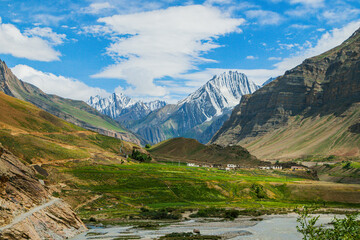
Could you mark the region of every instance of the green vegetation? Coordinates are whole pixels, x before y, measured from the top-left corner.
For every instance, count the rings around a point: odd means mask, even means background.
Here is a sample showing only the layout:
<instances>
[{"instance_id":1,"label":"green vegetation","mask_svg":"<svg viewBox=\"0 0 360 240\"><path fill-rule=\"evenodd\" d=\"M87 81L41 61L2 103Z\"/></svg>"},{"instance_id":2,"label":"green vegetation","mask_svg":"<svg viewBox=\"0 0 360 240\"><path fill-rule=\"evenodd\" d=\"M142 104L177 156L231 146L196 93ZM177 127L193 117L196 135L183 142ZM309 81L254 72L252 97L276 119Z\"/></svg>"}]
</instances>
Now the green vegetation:
<instances>
[{"instance_id":1,"label":"green vegetation","mask_svg":"<svg viewBox=\"0 0 360 240\"><path fill-rule=\"evenodd\" d=\"M203 209L208 207L221 208L232 208L236 207L249 209L246 213L241 210L239 214L255 215L265 213L252 210L257 208L268 209L293 209L299 205L316 203L320 206L343 206L360 207L359 202L360 187L343 185L323 186L316 181L312 182L307 181L302 184L303 178L298 177L297 172L290 172L251 170L244 170L236 172L228 172L216 169L198 168L165 164L152 163L113 165L103 165L86 163L78 164L69 162L60 167L56 167L61 175L65 174L70 180L64 180L65 184L72 188L62 192L62 196L75 206L82 203L95 196L100 196L78 209L79 213L83 218L88 219L94 215L98 219L118 219L130 216L143 218L144 214L142 208L149 209L149 217L157 214L161 215L165 212L175 214L191 209ZM340 193L346 192L349 197L343 198ZM228 213L226 217L231 218L232 213ZM175 208L177 212L168 212ZM348 203L358 203L352 205Z\"/></svg>"},{"instance_id":2,"label":"green vegetation","mask_svg":"<svg viewBox=\"0 0 360 240\"><path fill-rule=\"evenodd\" d=\"M144 153L141 153L139 150L133 149L132 154L130 156L131 158L141 162L149 163L152 159L153 158L149 155Z\"/></svg>"},{"instance_id":3,"label":"green vegetation","mask_svg":"<svg viewBox=\"0 0 360 240\"><path fill-rule=\"evenodd\" d=\"M209 217L213 217L230 219L234 219L238 217L240 213L240 211L235 209L228 209L211 207L209 208L200 209L197 213L190 215L190 217L205 217L205 218Z\"/></svg>"},{"instance_id":4,"label":"green vegetation","mask_svg":"<svg viewBox=\"0 0 360 240\"><path fill-rule=\"evenodd\" d=\"M190 232L186 233L174 233L168 234L164 236L159 238L159 240L216 240L223 239L219 236L207 235L197 235Z\"/></svg>"},{"instance_id":5,"label":"green vegetation","mask_svg":"<svg viewBox=\"0 0 360 240\"><path fill-rule=\"evenodd\" d=\"M360 223L357 219L360 214L351 214L342 219L335 217L332 222L332 227L329 228L322 225L318 226L316 224L320 216L311 217L310 215L312 211L309 208L305 207L304 210L299 212L300 216L297 220L300 226L297 226L297 230L303 235L303 240L321 240L325 239L334 240L353 240L360 239Z\"/></svg>"},{"instance_id":6,"label":"green vegetation","mask_svg":"<svg viewBox=\"0 0 360 240\"><path fill-rule=\"evenodd\" d=\"M141 212L140 215L142 218L149 219L157 220L170 219L174 220L181 219L182 215L174 210L174 209L169 208L167 209L149 210L148 208L141 208Z\"/></svg>"},{"instance_id":7,"label":"green vegetation","mask_svg":"<svg viewBox=\"0 0 360 240\"><path fill-rule=\"evenodd\" d=\"M150 149L151 147L151 145L150 144L146 144L145 147L146 149Z\"/></svg>"}]
</instances>

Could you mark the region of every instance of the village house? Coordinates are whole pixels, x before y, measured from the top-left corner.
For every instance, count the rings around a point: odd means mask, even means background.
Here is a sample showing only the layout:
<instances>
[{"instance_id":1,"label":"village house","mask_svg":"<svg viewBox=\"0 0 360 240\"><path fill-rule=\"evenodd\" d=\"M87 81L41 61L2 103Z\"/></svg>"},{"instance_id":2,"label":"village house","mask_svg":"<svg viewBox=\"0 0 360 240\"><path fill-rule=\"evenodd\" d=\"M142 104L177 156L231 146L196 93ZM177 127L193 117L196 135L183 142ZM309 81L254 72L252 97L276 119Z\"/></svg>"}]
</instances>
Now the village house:
<instances>
[{"instance_id":1,"label":"village house","mask_svg":"<svg viewBox=\"0 0 360 240\"><path fill-rule=\"evenodd\" d=\"M193 163L187 163L187 166L190 167L200 167L200 165Z\"/></svg>"},{"instance_id":2,"label":"village house","mask_svg":"<svg viewBox=\"0 0 360 240\"><path fill-rule=\"evenodd\" d=\"M272 169L268 166L260 166L259 169L264 170L269 170Z\"/></svg>"},{"instance_id":3,"label":"village house","mask_svg":"<svg viewBox=\"0 0 360 240\"><path fill-rule=\"evenodd\" d=\"M270 167L274 170L282 170L282 166L275 166L277 165Z\"/></svg>"},{"instance_id":4,"label":"village house","mask_svg":"<svg viewBox=\"0 0 360 240\"><path fill-rule=\"evenodd\" d=\"M306 171L307 169L307 168L300 166L291 166L291 170L294 171Z\"/></svg>"},{"instance_id":5,"label":"village house","mask_svg":"<svg viewBox=\"0 0 360 240\"><path fill-rule=\"evenodd\" d=\"M238 166L236 164L227 164L227 166L225 167L234 169Z\"/></svg>"}]
</instances>

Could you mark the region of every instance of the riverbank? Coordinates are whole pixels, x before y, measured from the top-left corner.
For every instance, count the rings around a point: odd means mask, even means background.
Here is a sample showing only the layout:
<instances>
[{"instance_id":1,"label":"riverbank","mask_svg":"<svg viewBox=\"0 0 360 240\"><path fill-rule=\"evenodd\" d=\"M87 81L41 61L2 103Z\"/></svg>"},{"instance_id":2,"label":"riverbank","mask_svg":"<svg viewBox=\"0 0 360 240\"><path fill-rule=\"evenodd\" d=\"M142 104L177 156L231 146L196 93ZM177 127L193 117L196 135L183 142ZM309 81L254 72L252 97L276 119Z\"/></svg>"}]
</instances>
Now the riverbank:
<instances>
[{"instance_id":1,"label":"riverbank","mask_svg":"<svg viewBox=\"0 0 360 240\"><path fill-rule=\"evenodd\" d=\"M265 240L269 239L288 240L300 240L301 236L296 229L297 224L296 220L298 215L294 213L283 215L267 215L256 217L257 218L241 216L233 221L225 221L221 219L211 218L202 218L189 220L175 223L173 222L167 224L163 222L157 229L143 229L132 226L134 225L122 226L107 226L105 227L89 225L90 230L72 239L74 240L107 239L141 239L145 240L156 239L167 234L174 233L184 233L191 232L195 229L199 230L202 235L220 236L221 239L244 240L251 240L260 239ZM319 220L319 224L325 224L330 223L335 214L321 214ZM342 215L335 215L338 217L344 216Z\"/></svg>"}]
</instances>

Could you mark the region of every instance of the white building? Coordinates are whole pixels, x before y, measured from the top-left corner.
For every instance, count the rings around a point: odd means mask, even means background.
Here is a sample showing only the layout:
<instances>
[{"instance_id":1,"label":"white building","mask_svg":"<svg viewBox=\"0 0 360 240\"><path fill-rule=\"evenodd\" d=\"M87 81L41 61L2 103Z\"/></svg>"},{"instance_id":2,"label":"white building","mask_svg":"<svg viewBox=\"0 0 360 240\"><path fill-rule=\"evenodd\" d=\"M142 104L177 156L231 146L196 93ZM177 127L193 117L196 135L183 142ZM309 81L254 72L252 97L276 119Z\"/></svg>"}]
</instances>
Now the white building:
<instances>
[{"instance_id":1,"label":"white building","mask_svg":"<svg viewBox=\"0 0 360 240\"><path fill-rule=\"evenodd\" d=\"M227 164L227 168L233 168L233 169L237 167L237 165L235 164Z\"/></svg>"}]
</instances>

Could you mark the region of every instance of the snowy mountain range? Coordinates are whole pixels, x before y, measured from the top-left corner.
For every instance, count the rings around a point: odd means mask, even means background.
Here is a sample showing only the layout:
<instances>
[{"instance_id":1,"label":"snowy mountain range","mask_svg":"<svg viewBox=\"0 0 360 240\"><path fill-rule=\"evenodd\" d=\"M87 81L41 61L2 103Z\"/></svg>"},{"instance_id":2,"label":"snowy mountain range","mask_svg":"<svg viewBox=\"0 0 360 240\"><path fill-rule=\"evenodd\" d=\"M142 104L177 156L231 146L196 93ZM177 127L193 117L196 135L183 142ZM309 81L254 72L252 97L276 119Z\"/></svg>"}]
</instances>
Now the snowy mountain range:
<instances>
[{"instance_id":1,"label":"snowy mountain range","mask_svg":"<svg viewBox=\"0 0 360 240\"><path fill-rule=\"evenodd\" d=\"M261 88L248 79L245 74L234 71L228 71L214 77L189 96L175 104L167 104L163 101L158 101L146 102L136 101L122 94L113 93L109 98L103 98L96 96L89 99L87 103L102 113L109 116L118 121L150 142L155 143L174 137L191 137L196 139L203 143L207 143L229 117L232 110L240 101L241 97L246 94L250 94Z\"/></svg>"},{"instance_id":2,"label":"snowy mountain range","mask_svg":"<svg viewBox=\"0 0 360 240\"><path fill-rule=\"evenodd\" d=\"M151 112L165 106L167 102L157 100L149 102L136 101L125 95L121 93L113 93L110 97L105 98L98 96L91 97L87 102L88 104L100 112L114 119L122 122L132 120L137 120L141 119L145 117Z\"/></svg>"}]
</instances>

